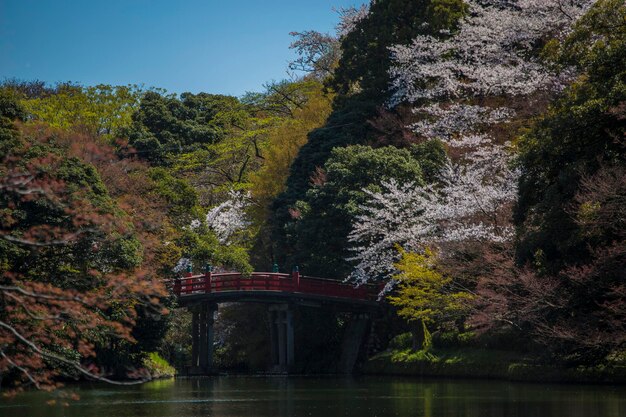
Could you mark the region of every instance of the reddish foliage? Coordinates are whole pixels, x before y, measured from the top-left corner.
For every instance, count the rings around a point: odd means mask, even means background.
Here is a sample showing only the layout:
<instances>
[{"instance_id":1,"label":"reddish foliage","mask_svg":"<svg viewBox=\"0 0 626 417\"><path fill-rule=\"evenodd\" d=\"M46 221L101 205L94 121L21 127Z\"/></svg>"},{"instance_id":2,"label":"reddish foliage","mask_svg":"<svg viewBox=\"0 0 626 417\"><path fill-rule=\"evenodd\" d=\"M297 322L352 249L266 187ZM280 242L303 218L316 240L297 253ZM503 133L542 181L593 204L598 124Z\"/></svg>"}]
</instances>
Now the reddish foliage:
<instances>
[{"instance_id":1,"label":"reddish foliage","mask_svg":"<svg viewBox=\"0 0 626 417\"><path fill-rule=\"evenodd\" d=\"M405 105L401 105L396 107L393 111L383 108L378 108L376 117L367 122L373 128L374 134L373 146L380 147L391 145L402 148L410 146L412 144L423 142L425 139L418 139L410 128L411 123L415 121L416 117L413 113L410 108Z\"/></svg>"},{"instance_id":2,"label":"reddish foliage","mask_svg":"<svg viewBox=\"0 0 626 417\"><path fill-rule=\"evenodd\" d=\"M316 167L315 172L311 175L310 180L311 184L316 187L322 187L327 181L327 176L326 172L323 168L319 167Z\"/></svg>"},{"instance_id":3,"label":"reddish foliage","mask_svg":"<svg viewBox=\"0 0 626 417\"><path fill-rule=\"evenodd\" d=\"M292 219L297 220L301 219L302 215L301 211L299 209L295 208L288 208L288 210L289 214Z\"/></svg>"},{"instance_id":4,"label":"reddish foliage","mask_svg":"<svg viewBox=\"0 0 626 417\"><path fill-rule=\"evenodd\" d=\"M89 136L81 136L77 141L75 137L66 137L70 151L70 155L75 156L94 165L98 171L110 194L116 200L118 207L128 214L129 218L133 225L134 230L144 249L144 257L143 268L144 272L154 274L161 272L163 262L174 262L179 258L165 259L167 250L163 242L173 241L171 224L167 215L168 211L167 202L156 194L154 183L148 178L148 171L149 167L146 162L130 157L119 158L112 147L102 144L99 139Z\"/></svg>"},{"instance_id":5,"label":"reddish foliage","mask_svg":"<svg viewBox=\"0 0 626 417\"><path fill-rule=\"evenodd\" d=\"M575 216L580 227L580 235L589 245L589 257L565 268L558 275L543 274L530 267L515 266L512 247L486 248L479 258L483 264L483 272L478 275L476 306L470 322L476 329L487 330L507 326L525 332L537 343L549 347L556 356L577 362L596 362L605 359L607 355L617 352L626 346L626 250L626 167L613 167L602 169L593 176L583 180L570 214Z\"/></svg>"},{"instance_id":6,"label":"reddish foliage","mask_svg":"<svg viewBox=\"0 0 626 417\"><path fill-rule=\"evenodd\" d=\"M132 341L131 333L136 315L136 306L143 305L161 313L160 298L166 295L163 285L158 281L152 267L141 270L116 270L105 265L101 268L70 272L80 280L69 281L58 272L64 270L54 265L49 274L38 275L39 269L25 265L2 265L0 284L0 374L9 374L17 389L27 385L49 390L57 387L59 374L108 380L94 365L95 343L103 337ZM159 203L150 203L130 194L138 189L131 186L129 172L137 165L131 161L119 161L109 148L86 136L70 136L38 126L21 127L24 145L3 160L0 172L0 189L3 195L3 208L0 212L0 243L4 249L29 254L27 260L34 265L41 256L53 261L78 246L88 244L94 254L113 235L124 235L130 232L128 219L109 207L95 206L83 191L59 179L57 172L69 155L98 166L113 197L123 205L140 210L148 216L147 220L134 215L132 227L136 228L147 253L152 253L161 234L157 230ZM20 209L30 203L57 214L52 224L44 222L27 223ZM47 151L35 157L46 143L66 152ZM134 377L146 376L135 372Z\"/></svg>"}]
</instances>

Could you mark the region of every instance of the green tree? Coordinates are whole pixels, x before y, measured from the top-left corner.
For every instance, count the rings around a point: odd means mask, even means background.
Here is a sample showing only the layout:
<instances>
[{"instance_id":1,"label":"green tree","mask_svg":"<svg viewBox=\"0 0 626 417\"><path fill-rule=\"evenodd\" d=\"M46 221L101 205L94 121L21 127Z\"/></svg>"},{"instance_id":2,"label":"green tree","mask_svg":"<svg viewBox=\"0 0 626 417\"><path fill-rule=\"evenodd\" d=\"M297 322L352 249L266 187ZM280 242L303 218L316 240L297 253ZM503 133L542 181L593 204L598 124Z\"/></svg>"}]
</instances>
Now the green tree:
<instances>
[{"instance_id":1,"label":"green tree","mask_svg":"<svg viewBox=\"0 0 626 417\"><path fill-rule=\"evenodd\" d=\"M248 114L237 98L229 96L201 93L197 94L185 93L181 94L180 98L173 95L163 95L155 91L148 91L143 95L138 109L132 116L132 125L120 133L129 140L129 144L135 148L139 156L150 161L155 164L165 164L170 156L199 149L204 145L217 143L225 137L236 127L244 122Z\"/></svg>"},{"instance_id":2,"label":"green tree","mask_svg":"<svg viewBox=\"0 0 626 417\"><path fill-rule=\"evenodd\" d=\"M253 197L261 209L260 219L266 220L267 211L273 199L284 191L290 167L300 148L306 143L308 132L322 125L326 120L331 110L332 97L324 93L320 84L316 84L317 88L306 93L306 101L290 111L290 117L281 119L266 131L267 145L263 152L263 164L250 175L251 187Z\"/></svg>"},{"instance_id":3,"label":"green tree","mask_svg":"<svg viewBox=\"0 0 626 417\"><path fill-rule=\"evenodd\" d=\"M18 85L9 84L4 87L10 89L22 95L22 104L32 119L44 122L53 127L64 129L72 129L93 135L103 136L112 140L120 130L130 125L132 115L138 105L142 90L136 86L112 86L103 84L86 87L69 83L61 83L54 88L35 94L29 89L22 88Z\"/></svg>"},{"instance_id":4,"label":"green tree","mask_svg":"<svg viewBox=\"0 0 626 417\"><path fill-rule=\"evenodd\" d=\"M452 279L440 272L437 268L437 255L431 250L426 248L423 254L401 251L402 257L396 265L399 272L397 276L398 286L396 291L387 297L391 304L398 308L398 315L407 321L412 327L414 350L422 349L427 350L430 346L430 335L429 328L444 323L451 322L462 316L467 311L468 301L473 297L467 292L453 290Z\"/></svg>"},{"instance_id":5,"label":"green tree","mask_svg":"<svg viewBox=\"0 0 626 417\"><path fill-rule=\"evenodd\" d=\"M600 168L624 164L624 136L625 123L618 109L626 103L626 27L623 23L626 8L621 1L600 1L576 26L574 31L561 47L560 59L563 64L577 66L582 75L519 142L520 152L519 161L522 171L515 219L519 227L518 255L520 262L534 262L547 272L558 272L564 265L585 261L589 256L588 243L581 234L574 218L569 211L582 179L594 175Z\"/></svg>"},{"instance_id":6,"label":"green tree","mask_svg":"<svg viewBox=\"0 0 626 417\"><path fill-rule=\"evenodd\" d=\"M8 90L0 89L0 158L4 158L11 150L19 146L20 140L18 132L14 124L14 121L22 121L26 118L26 114L22 106L20 106L15 94Z\"/></svg>"},{"instance_id":7,"label":"green tree","mask_svg":"<svg viewBox=\"0 0 626 417\"><path fill-rule=\"evenodd\" d=\"M176 229L169 245L175 245L180 256L191 259L193 264L201 268L207 264L231 267L241 271L250 272L251 268L248 259L248 255L245 246L221 244L213 231L209 229L203 224L193 228L190 226L192 221L203 219L207 211L199 205L198 195L194 188L184 179L176 178L166 168L158 167L149 169L149 176L155 184L154 193L165 200L171 221Z\"/></svg>"}]
</instances>

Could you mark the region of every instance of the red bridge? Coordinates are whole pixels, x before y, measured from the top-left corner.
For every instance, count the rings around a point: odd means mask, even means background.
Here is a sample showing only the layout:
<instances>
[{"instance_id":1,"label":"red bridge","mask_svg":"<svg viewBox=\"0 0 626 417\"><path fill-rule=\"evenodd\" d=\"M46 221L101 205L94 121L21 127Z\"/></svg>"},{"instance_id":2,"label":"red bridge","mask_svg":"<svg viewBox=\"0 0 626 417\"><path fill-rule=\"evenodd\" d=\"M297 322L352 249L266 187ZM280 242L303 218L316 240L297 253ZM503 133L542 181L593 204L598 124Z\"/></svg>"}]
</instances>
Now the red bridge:
<instances>
[{"instance_id":1,"label":"red bridge","mask_svg":"<svg viewBox=\"0 0 626 417\"><path fill-rule=\"evenodd\" d=\"M216 302L241 301L274 302L278 299L286 300L297 303L306 300L346 307L351 305L356 308L375 305L381 288L373 285L365 285L358 287L335 280L315 277L302 276L296 271L290 274L271 272L252 272L249 276L237 272L215 273L209 272L199 275L193 275L189 273L184 277L176 280L173 288L174 292L179 298L179 302L184 305L200 299Z\"/></svg>"},{"instance_id":2,"label":"red bridge","mask_svg":"<svg viewBox=\"0 0 626 417\"><path fill-rule=\"evenodd\" d=\"M173 284L173 291L177 297L179 305L188 308L192 314L192 361L187 370L189 375L214 373L212 362L213 350L213 325L215 313L220 302L250 302L267 304L269 339L271 356L268 360L269 371L287 372L293 369L295 352L294 317L293 311L299 306L320 308L349 313L351 318L346 327L340 357L338 372L348 373L352 371L362 344L369 330L370 318L379 309L378 296L381 290L380 286L366 285L358 287L335 280L313 277L303 276L297 271L290 274L274 272L254 272L248 275L235 272L221 273L214 273L210 271L197 276L188 271L185 277L176 279Z\"/></svg>"}]
</instances>

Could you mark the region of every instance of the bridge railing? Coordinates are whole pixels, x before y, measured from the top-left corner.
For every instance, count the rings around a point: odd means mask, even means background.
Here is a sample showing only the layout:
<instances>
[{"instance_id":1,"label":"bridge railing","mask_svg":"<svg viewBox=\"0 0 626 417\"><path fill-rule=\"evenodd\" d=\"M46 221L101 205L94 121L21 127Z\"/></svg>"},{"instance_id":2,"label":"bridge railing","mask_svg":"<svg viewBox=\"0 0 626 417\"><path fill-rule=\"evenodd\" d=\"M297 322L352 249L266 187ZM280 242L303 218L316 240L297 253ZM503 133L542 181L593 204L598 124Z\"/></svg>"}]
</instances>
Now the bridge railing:
<instances>
[{"instance_id":1,"label":"bridge railing","mask_svg":"<svg viewBox=\"0 0 626 417\"><path fill-rule=\"evenodd\" d=\"M376 286L365 285L356 288L352 285L333 280L315 277L301 276L297 271L291 274L263 272L254 272L249 275L245 275L236 272L228 273L213 273L209 272L201 275L188 275L182 278L176 279L173 284L174 293L178 296L236 291L270 291L311 294L325 296L365 300L376 300L380 289Z\"/></svg>"}]
</instances>

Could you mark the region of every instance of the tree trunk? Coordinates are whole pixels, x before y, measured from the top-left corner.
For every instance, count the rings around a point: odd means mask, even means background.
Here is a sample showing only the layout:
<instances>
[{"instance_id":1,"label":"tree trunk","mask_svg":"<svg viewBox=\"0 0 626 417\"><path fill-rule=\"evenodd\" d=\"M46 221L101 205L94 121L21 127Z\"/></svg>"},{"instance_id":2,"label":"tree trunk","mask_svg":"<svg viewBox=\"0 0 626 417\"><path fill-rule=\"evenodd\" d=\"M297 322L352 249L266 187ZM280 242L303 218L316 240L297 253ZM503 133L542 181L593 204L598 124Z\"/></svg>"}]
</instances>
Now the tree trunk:
<instances>
[{"instance_id":1,"label":"tree trunk","mask_svg":"<svg viewBox=\"0 0 626 417\"><path fill-rule=\"evenodd\" d=\"M415 322L413 327L411 331L412 337L412 351L418 351L423 349L425 340L424 324L423 324L422 320L418 320L420 321Z\"/></svg>"}]
</instances>

